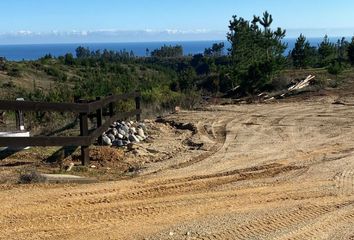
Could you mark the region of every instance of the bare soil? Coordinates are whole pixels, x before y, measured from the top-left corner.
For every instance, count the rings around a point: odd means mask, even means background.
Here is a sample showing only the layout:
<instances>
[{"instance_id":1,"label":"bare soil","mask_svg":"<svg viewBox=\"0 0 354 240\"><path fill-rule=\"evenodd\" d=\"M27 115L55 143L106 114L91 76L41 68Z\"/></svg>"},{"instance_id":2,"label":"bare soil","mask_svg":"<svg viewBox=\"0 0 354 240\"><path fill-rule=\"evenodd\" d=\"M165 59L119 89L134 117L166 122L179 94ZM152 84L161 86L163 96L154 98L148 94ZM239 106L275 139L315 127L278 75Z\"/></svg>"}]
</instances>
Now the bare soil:
<instances>
[{"instance_id":1,"label":"bare soil","mask_svg":"<svg viewBox=\"0 0 354 240\"><path fill-rule=\"evenodd\" d=\"M314 97L309 95L300 99L295 97L284 101L262 104L211 106L195 111L184 111L164 117L159 123L151 123L153 139L140 145L134 151L126 152L122 161L138 167L132 176L122 174L113 181L105 181L90 185L29 185L1 184L0 239L223 239L354 239L354 105L354 96L348 93L344 95L325 91ZM3 164L0 171L5 172Z\"/></svg>"}]
</instances>

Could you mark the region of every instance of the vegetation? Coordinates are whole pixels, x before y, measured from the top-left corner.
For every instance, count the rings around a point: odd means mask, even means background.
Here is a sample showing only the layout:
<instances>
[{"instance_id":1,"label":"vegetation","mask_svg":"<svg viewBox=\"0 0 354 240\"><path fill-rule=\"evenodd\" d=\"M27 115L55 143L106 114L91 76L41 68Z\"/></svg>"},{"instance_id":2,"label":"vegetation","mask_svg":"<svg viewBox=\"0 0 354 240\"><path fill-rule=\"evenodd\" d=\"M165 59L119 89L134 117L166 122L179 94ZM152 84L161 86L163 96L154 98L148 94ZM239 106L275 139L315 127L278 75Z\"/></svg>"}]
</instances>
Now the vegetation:
<instances>
[{"instance_id":1,"label":"vegetation","mask_svg":"<svg viewBox=\"0 0 354 240\"><path fill-rule=\"evenodd\" d=\"M206 48L204 52L204 55L210 57L219 57L223 55L224 53L224 44L223 42L221 43L214 43L211 48Z\"/></svg>"},{"instance_id":2,"label":"vegetation","mask_svg":"<svg viewBox=\"0 0 354 240\"><path fill-rule=\"evenodd\" d=\"M326 35L320 45L318 49L319 61L321 67L323 67L327 66L332 62L333 62L336 57L336 48L335 44L331 43L327 35Z\"/></svg>"},{"instance_id":3,"label":"vegetation","mask_svg":"<svg viewBox=\"0 0 354 240\"><path fill-rule=\"evenodd\" d=\"M353 66L354 64L354 37L353 37L350 43L349 45L348 43L348 57L349 61Z\"/></svg>"},{"instance_id":4,"label":"vegetation","mask_svg":"<svg viewBox=\"0 0 354 240\"><path fill-rule=\"evenodd\" d=\"M168 46L164 45L159 49L157 49L151 52L151 57L164 58L168 58L183 57L183 50L182 46L178 45L174 46Z\"/></svg>"},{"instance_id":5,"label":"vegetation","mask_svg":"<svg viewBox=\"0 0 354 240\"><path fill-rule=\"evenodd\" d=\"M294 48L291 52L290 54L293 62L293 66L300 69L310 67L308 66L313 66L316 60L316 49L315 47L311 47L309 42L304 35L301 34L297 40Z\"/></svg>"},{"instance_id":6,"label":"vegetation","mask_svg":"<svg viewBox=\"0 0 354 240\"><path fill-rule=\"evenodd\" d=\"M284 67L285 59L283 54L287 46L281 41L285 36L285 31L280 28L274 31L270 28L273 21L272 15L265 11L262 18L255 16L251 22L244 19L233 16L229 26L230 31L227 36L228 39L232 45L231 52L231 57L232 61L231 68L231 73L233 77L232 85L240 85L242 90L243 90L247 93L253 93L258 90L264 90L271 81L275 74Z\"/></svg>"},{"instance_id":7,"label":"vegetation","mask_svg":"<svg viewBox=\"0 0 354 240\"><path fill-rule=\"evenodd\" d=\"M75 50L75 55L68 53L63 56L55 57L49 54L35 61L10 62L0 57L0 74L4 91L0 94L1 98L13 98L20 94L27 99L32 100L63 102L73 102L75 96L90 99L111 93L116 94L137 90L142 92L144 102L150 106L163 107L170 107L184 104L189 107L199 100L202 95L226 95L236 97L258 93L264 91L278 90L279 86L286 87L288 82L279 82L287 71L293 69L301 70L318 68L331 74L338 76L354 64L354 38L349 42L342 38L335 45L326 35L318 46L311 46L305 36L301 34L296 41L294 49L286 56L285 51L287 47L283 42L286 33L284 29L272 27L273 19L271 14L265 12L261 17L255 16L250 21L241 17L233 16L229 24L228 40L232 47L226 51L223 43L214 43L210 48L206 48L203 54L197 54L193 56L185 56L181 45L171 46L165 45L158 49L152 50L146 49L146 57L137 57L133 52L123 51L100 50L96 51L80 46ZM33 82L25 84L21 82L28 79Z\"/></svg>"}]
</instances>

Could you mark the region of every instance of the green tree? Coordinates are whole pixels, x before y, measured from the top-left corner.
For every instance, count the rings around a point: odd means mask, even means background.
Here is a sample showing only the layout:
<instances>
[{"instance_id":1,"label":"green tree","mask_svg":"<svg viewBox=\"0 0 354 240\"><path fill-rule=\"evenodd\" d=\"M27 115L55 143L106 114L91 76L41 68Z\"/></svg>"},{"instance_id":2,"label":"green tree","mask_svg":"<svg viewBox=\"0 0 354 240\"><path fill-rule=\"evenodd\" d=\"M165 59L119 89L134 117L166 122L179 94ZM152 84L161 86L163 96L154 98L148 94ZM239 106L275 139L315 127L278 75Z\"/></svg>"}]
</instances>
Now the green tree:
<instances>
[{"instance_id":1,"label":"green tree","mask_svg":"<svg viewBox=\"0 0 354 240\"><path fill-rule=\"evenodd\" d=\"M354 36L348 46L347 50L348 58L351 64L354 65Z\"/></svg>"},{"instance_id":2,"label":"green tree","mask_svg":"<svg viewBox=\"0 0 354 240\"><path fill-rule=\"evenodd\" d=\"M190 64L195 70L198 75L208 75L211 71L210 61L208 61L206 57L205 57L201 54L197 54L193 56L191 61Z\"/></svg>"},{"instance_id":3,"label":"green tree","mask_svg":"<svg viewBox=\"0 0 354 240\"><path fill-rule=\"evenodd\" d=\"M204 52L205 57L206 56L213 57L219 57L223 55L224 45L223 41L222 43L214 43L211 48L206 48Z\"/></svg>"},{"instance_id":4,"label":"green tree","mask_svg":"<svg viewBox=\"0 0 354 240\"><path fill-rule=\"evenodd\" d=\"M336 49L335 44L331 43L327 35L326 34L323 40L319 46L318 51L320 59L320 65L323 67L325 67L329 65L336 57Z\"/></svg>"},{"instance_id":5,"label":"green tree","mask_svg":"<svg viewBox=\"0 0 354 240\"><path fill-rule=\"evenodd\" d=\"M66 55L65 53L64 60L64 64L67 65L73 65L75 61L75 60L72 54L71 53L67 53Z\"/></svg>"},{"instance_id":6,"label":"green tree","mask_svg":"<svg viewBox=\"0 0 354 240\"><path fill-rule=\"evenodd\" d=\"M337 60L342 64L347 61L348 57L348 52L349 42L343 37L342 39L338 40L336 45L337 51Z\"/></svg>"},{"instance_id":7,"label":"green tree","mask_svg":"<svg viewBox=\"0 0 354 240\"><path fill-rule=\"evenodd\" d=\"M294 49L292 50L290 54L293 61L293 63L294 67L299 68L305 68L309 66L313 61L312 61L316 54L316 49L313 47L311 47L309 42L304 35L301 34L296 41Z\"/></svg>"},{"instance_id":8,"label":"green tree","mask_svg":"<svg viewBox=\"0 0 354 240\"><path fill-rule=\"evenodd\" d=\"M327 69L328 73L332 74L337 76L338 75L342 72L343 72L344 68L342 64L338 61L334 61L328 65Z\"/></svg>"},{"instance_id":9,"label":"green tree","mask_svg":"<svg viewBox=\"0 0 354 240\"><path fill-rule=\"evenodd\" d=\"M76 57L80 59L81 58L86 58L90 57L91 54L89 48L85 48L81 46L80 46L78 47L77 47L75 51L76 53Z\"/></svg>"},{"instance_id":10,"label":"green tree","mask_svg":"<svg viewBox=\"0 0 354 240\"><path fill-rule=\"evenodd\" d=\"M179 89L183 91L190 91L194 89L195 85L195 81L197 76L195 71L194 68L190 67L187 67L186 69L182 71L179 75Z\"/></svg>"},{"instance_id":11,"label":"green tree","mask_svg":"<svg viewBox=\"0 0 354 240\"><path fill-rule=\"evenodd\" d=\"M183 55L183 48L181 45L171 46L163 45L160 49L156 49L150 53L152 57L163 58L171 58L182 57Z\"/></svg>"},{"instance_id":12,"label":"green tree","mask_svg":"<svg viewBox=\"0 0 354 240\"><path fill-rule=\"evenodd\" d=\"M220 90L220 78L219 74L212 74L206 77L205 77L201 83L201 85L203 88L204 89L211 93L218 93Z\"/></svg>"},{"instance_id":13,"label":"green tree","mask_svg":"<svg viewBox=\"0 0 354 240\"><path fill-rule=\"evenodd\" d=\"M270 14L266 11L267 12L264 12L262 19L260 17L254 16L254 21L258 21L264 28L265 29L265 33L269 34L269 29L273 21L272 15Z\"/></svg>"},{"instance_id":14,"label":"green tree","mask_svg":"<svg viewBox=\"0 0 354 240\"><path fill-rule=\"evenodd\" d=\"M0 71L5 71L6 69L6 62L7 62L5 57L0 57Z\"/></svg>"},{"instance_id":15,"label":"green tree","mask_svg":"<svg viewBox=\"0 0 354 240\"><path fill-rule=\"evenodd\" d=\"M269 84L276 73L283 68L285 60L283 54L286 48L286 44L282 43L282 40L285 36L285 31L278 27L274 32L271 28L271 25L273 21L272 15L265 11L262 18L255 16L251 22L241 18L234 16L230 22L227 38L231 45L231 50L232 66L231 73L233 80L233 85L240 84L245 92L252 93L258 90L261 90Z\"/></svg>"}]
</instances>

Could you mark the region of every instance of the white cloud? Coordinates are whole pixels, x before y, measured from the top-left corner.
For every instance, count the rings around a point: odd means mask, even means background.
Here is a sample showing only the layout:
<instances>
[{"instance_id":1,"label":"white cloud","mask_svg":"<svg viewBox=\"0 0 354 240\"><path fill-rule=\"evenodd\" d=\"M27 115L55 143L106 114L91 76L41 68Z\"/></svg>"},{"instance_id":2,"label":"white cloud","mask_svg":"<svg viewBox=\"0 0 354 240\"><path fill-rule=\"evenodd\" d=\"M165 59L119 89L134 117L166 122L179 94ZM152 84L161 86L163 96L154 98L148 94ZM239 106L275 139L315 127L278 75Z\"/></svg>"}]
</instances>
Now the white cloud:
<instances>
[{"instance_id":1,"label":"white cloud","mask_svg":"<svg viewBox=\"0 0 354 240\"><path fill-rule=\"evenodd\" d=\"M153 29L145 29L144 31L147 33L154 33L157 31Z\"/></svg>"},{"instance_id":2,"label":"white cloud","mask_svg":"<svg viewBox=\"0 0 354 240\"><path fill-rule=\"evenodd\" d=\"M169 34L171 34L184 33L180 31L175 29L167 29L165 31Z\"/></svg>"},{"instance_id":3,"label":"white cloud","mask_svg":"<svg viewBox=\"0 0 354 240\"><path fill-rule=\"evenodd\" d=\"M161 41L182 41L205 40L221 40L226 39L227 30L223 31L218 31L206 29L191 29L187 30L175 29L152 29L148 28L143 30L130 30L108 29L86 30L82 30L60 31L55 29L51 31L43 32L38 32L24 29L17 31L4 33L0 33L0 44L37 43L59 43L82 42L126 42ZM308 38L317 37L321 37L327 34L332 37L343 36L349 37L354 35L354 28L344 28L340 29L287 29L287 38L294 38L298 36L302 33Z\"/></svg>"},{"instance_id":4,"label":"white cloud","mask_svg":"<svg viewBox=\"0 0 354 240\"><path fill-rule=\"evenodd\" d=\"M35 32L28 30L24 30L8 33L0 33L0 44L45 43L51 43L94 42L137 42L160 41L183 41L206 40L221 40L226 38L226 31L216 31L204 29L187 30L173 29L157 30L159 29L131 30L108 29L88 30L77 30L76 29L69 31L62 31L54 30L46 32Z\"/></svg>"},{"instance_id":5,"label":"white cloud","mask_svg":"<svg viewBox=\"0 0 354 240\"><path fill-rule=\"evenodd\" d=\"M20 36L26 36L32 35L36 34L31 31L27 30L19 30L19 31L8 33L9 35ZM6 35L6 33L5 33L1 35Z\"/></svg>"}]
</instances>

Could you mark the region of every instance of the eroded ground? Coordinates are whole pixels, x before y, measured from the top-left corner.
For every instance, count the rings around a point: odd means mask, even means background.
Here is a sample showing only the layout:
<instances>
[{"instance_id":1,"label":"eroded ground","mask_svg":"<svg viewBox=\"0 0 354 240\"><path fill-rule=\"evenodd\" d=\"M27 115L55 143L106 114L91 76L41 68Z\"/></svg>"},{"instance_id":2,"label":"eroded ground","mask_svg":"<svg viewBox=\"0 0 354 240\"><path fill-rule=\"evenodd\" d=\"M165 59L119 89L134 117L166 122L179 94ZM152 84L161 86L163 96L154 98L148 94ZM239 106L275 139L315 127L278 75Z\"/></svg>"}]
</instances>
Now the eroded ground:
<instances>
[{"instance_id":1,"label":"eroded ground","mask_svg":"<svg viewBox=\"0 0 354 240\"><path fill-rule=\"evenodd\" d=\"M286 102L267 104L212 106L199 111L185 111L165 117L164 121L173 124L190 123L195 127L194 132L187 130L175 134L177 142L187 141L178 146L172 139L159 147L154 145L155 150L166 152L170 150L174 154L163 154L155 161L150 157L138 175L130 179L87 185L35 185L15 186L3 185L0 194L0 239L7 239L282 239L354 239L354 106L350 106L353 101L349 97L344 104L333 104L333 99L324 97L300 102Z\"/></svg>"}]
</instances>

